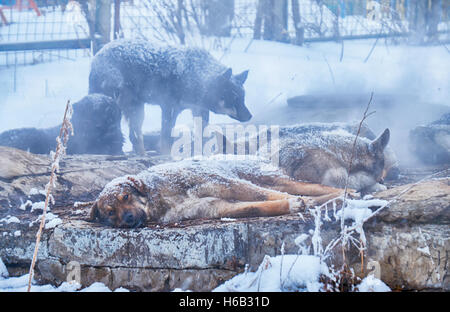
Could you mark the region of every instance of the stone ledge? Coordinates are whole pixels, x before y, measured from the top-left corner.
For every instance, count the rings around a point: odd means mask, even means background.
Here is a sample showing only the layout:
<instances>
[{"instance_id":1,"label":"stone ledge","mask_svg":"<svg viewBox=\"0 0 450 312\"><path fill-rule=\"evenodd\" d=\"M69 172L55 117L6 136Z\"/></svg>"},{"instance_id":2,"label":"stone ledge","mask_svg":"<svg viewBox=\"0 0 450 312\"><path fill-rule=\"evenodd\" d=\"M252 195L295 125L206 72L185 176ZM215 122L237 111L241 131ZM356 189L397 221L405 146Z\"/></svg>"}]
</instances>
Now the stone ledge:
<instances>
[{"instance_id":1,"label":"stone ledge","mask_svg":"<svg viewBox=\"0 0 450 312\"><path fill-rule=\"evenodd\" d=\"M58 284L66 280L66 265L71 261L79 261L82 271L82 282L85 287L96 281L104 281L109 288L125 287L136 290L170 290L176 287L207 291L212 289L225 280L242 271L247 263L252 271L256 269L266 255L279 255L281 246L285 243L285 253L298 253L298 248L294 243L295 237L314 229L314 220L306 211L303 216L293 215L265 218L247 218L226 222L218 220L198 220L167 225L148 224L146 228L130 230L109 228L86 222L90 207L73 207L74 200L89 200L95 198L105 184L115 177L128 173L138 172L149 165L164 160L156 158L135 158L79 155L64 159L54 197L60 205L50 209L63 221L57 228L44 230L38 257L37 274L41 280ZM365 261L377 261L381 268L381 279L392 288L419 290L427 289L450 290L448 267L450 251L450 177L417 183L397 201L366 224L365 229L368 244ZM0 222L0 256L7 266L14 268L14 274L26 273L32 257L38 224L33 222L41 212L18 209L21 203L30 198L33 202L43 199L28 196L31 189L43 189L48 180L47 171L48 157L13 151L2 151L0 147L0 154L10 159L13 166L0 172L0 220L9 215L18 218L18 223ZM337 223L324 222L320 231L324 246L338 235L340 229ZM377 194L375 197L389 200L401 193L408 185L402 185ZM355 250L346 255L356 272L360 272L360 256ZM339 266L339 256L332 259L334 265ZM311 245L310 237L306 244Z\"/></svg>"}]
</instances>

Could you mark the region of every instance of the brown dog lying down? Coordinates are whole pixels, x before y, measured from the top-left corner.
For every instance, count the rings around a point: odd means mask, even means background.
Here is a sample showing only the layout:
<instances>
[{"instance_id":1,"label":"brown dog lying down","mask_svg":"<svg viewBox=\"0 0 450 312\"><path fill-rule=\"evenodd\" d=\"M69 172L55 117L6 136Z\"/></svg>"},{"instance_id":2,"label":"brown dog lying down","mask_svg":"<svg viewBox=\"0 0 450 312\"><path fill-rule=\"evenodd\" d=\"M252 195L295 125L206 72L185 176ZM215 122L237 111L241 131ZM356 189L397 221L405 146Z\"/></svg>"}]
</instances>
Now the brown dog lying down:
<instances>
[{"instance_id":1,"label":"brown dog lying down","mask_svg":"<svg viewBox=\"0 0 450 312\"><path fill-rule=\"evenodd\" d=\"M107 184L92 207L90 219L109 226L134 228L143 225L147 220L166 223L189 219L204 218L267 216L287 214L320 204L342 195L343 190L322 185L295 181L283 174L281 170L260 160L254 159L238 160L235 155L233 160L221 160L215 157L199 161L190 159L154 166L134 176L130 175L117 178Z\"/></svg>"}]
</instances>

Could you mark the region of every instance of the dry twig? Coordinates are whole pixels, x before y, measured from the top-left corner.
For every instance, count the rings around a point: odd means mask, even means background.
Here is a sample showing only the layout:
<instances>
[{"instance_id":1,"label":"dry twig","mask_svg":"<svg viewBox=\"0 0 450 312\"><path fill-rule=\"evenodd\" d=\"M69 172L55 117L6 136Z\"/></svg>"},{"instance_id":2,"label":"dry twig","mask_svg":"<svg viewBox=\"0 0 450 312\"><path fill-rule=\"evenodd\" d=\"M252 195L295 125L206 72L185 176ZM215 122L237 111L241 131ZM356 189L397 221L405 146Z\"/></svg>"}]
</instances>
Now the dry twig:
<instances>
[{"instance_id":1,"label":"dry twig","mask_svg":"<svg viewBox=\"0 0 450 312\"><path fill-rule=\"evenodd\" d=\"M50 179L46 187L46 196L45 203L41 220L40 225L38 231L36 235L36 242L31 265L30 265L28 285L27 292L30 292L33 275L41 238L42 233L45 225L45 218L50 199L54 205L53 198L51 194L52 189L55 185L56 181L56 173L59 169L59 161L61 157L66 153L66 148L67 142L69 138L69 134L73 134L73 129L70 120L72 113L72 108L69 100L66 105L63 122L60 131L59 135L56 140L57 142L57 146L55 152L51 153L53 160L51 172Z\"/></svg>"},{"instance_id":2,"label":"dry twig","mask_svg":"<svg viewBox=\"0 0 450 312\"><path fill-rule=\"evenodd\" d=\"M346 179L344 190L343 201L342 205L341 226L341 230L343 234L344 232L345 220L344 216L344 212L346 204L346 201L348 193L348 186L350 174L353 165L353 161L355 156L356 145L361 129L362 125L367 118L371 115L375 113L374 111L369 113L369 109L373 98L373 92L372 92L368 103L358 127L358 131L357 132L353 143L349 165L347 172L348 172ZM341 235L342 251L343 259L343 263L345 263L345 252L346 238L345 240L346 235Z\"/></svg>"}]
</instances>

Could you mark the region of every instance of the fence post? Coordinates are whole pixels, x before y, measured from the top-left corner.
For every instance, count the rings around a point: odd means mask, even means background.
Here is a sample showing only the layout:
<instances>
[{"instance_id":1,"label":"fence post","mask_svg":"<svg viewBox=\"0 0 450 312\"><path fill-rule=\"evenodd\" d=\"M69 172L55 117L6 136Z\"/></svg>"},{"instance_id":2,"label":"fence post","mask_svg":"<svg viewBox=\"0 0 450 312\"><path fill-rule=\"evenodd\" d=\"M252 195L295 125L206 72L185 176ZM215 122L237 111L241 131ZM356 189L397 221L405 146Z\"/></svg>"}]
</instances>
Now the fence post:
<instances>
[{"instance_id":1,"label":"fence post","mask_svg":"<svg viewBox=\"0 0 450 312\"><path fill-rule=\"evenodd\" d=\"M110 41L111 27L111 22L112 18L111 13L111 0L97 0L97 11L96 30L97 34L101 37L97 40L96 46L94 46L94 54L103 46Z\"/></svg>"},{"instance_id":2,"label":"fence post","mask_svg":"<svg viewBox=\"0 0 450 312\"><path fill-rule=\"evenodd\" d=\"M111 25L111 4L112 0L87 0L85 1L80 1L81 7L86 17L88 23L89 29L89 34L91 39L93 54L95 55L101 47L110 41Z\"/></svg>"},{"instance_id":3,"label":"fence post","mask_svg":"<svg viewBox=\"0 0 450 312\"><path fill-rule=\"evenodd\" d=\"M292 5L291 3L293 20L296 35L294 43L297 45L303 45L304 39L304 28L301 19L301 14L299 4L299 0L292 0Z\"/></svg>"},{"instance_id":4,"label":"fence post","mask_svg":"<svg viewBox=\"0 0 450 312\"><path fill-rule=\"evenodd\" d=\"M206 10L205 23L209 34L215 36L230 36L231 32L232 21L234 17L235 0L206 0L205 3Z\"/></svg>"},{"instance_id":5,"label":"fence post","mask_svg":"<svg viewBox=\"0 0 450 312\"><path fill-rule=\"evenodd\" d=\"M116 39L120 37L120 1L122 0L114 0L114 21L113 38Z\"/></svg>"},{"instance_id":6,"label":"fence post","mask_svg":"<svg viewBox=\"0 0 450 312\"><path fill-rule=\"evenodd\" d=\"M289 41L287 30L287 0L265 0L263 3L263 7L262 11L263 17L263 40L272 40L285 42Z\"/></svg>"}]
</instances>

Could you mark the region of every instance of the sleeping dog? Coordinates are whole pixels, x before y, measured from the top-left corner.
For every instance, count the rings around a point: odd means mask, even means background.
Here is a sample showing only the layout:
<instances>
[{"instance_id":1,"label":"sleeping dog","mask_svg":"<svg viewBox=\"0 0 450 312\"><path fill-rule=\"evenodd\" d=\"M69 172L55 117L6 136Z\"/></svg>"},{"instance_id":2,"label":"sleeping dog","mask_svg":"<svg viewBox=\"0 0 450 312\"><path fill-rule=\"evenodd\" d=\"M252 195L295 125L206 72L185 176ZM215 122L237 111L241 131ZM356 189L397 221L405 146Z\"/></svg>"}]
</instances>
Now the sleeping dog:
<instances>
[{"instance_id":1,"label":"sleeping dog","mask_svg":"<svg viewBox=\"0 0 450 312\"><path fill-rule=\"evenodd\" d=\"M91 208L90 221L98 221L107 226L133 228L143 225L147 220L166 223L190 219L232 217L269 216L286 214L317 205L342 195L343 190L322 185L295 181L287 176L278 168L255 158L245 160L208 158L200 161L190 159L154 166L134 176L130 175L117 178L107 184Z\"/></svg>"},{"instance_id":2,"label":"sleeping dog","mask_svg":"<svg viewBox=\"0 0 450 312\"><path fill-rule=\"evenodd\" d=\"M115 155L122 154L123 136L121 130L121 113L114 100L107 96L100 94L90 94L79 101L73 104L73 113L71 121L74 129L74 136L68 140L67 154L100 154ZM38 154L47 154L56 147L56 138L59 134L61 125L45 129L29 128L24 128L9 130L0 134L0 146L5 146L12 147Z\"/></svg>"}]
</instances>

